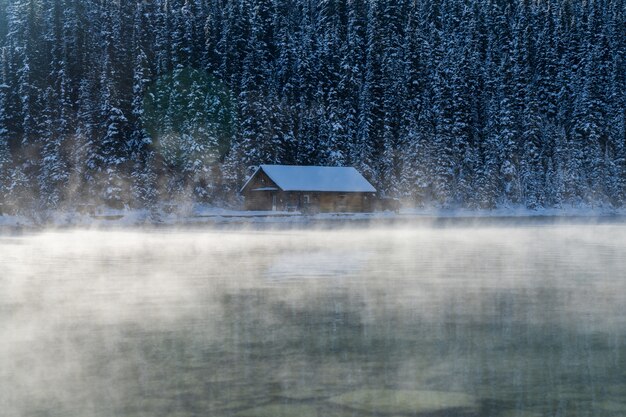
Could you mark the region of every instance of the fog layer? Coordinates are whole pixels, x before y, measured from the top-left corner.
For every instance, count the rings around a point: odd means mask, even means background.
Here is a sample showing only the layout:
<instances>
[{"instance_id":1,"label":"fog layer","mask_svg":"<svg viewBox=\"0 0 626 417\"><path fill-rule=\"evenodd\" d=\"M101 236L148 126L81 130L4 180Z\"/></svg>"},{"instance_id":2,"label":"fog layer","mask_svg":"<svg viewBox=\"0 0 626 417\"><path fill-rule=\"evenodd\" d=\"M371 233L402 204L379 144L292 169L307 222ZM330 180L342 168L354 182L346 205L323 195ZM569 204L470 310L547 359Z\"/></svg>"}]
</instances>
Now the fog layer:
<instances>
[{"instance_id":1,"label":"fog layer","mask_svg":"<svg viewBox=\"0 0 626 417\"><path fill-rule=\"evenodd\" d=\"M0 238L0 411L7 416L305 416L359 416L428 414L504 416L517 415L618 416L626 412L626 352L626 280L626 227L621 225L534 227L435 228L330 230L161 232L133 231L69 231Z\"/></svg>"}]
</instances>

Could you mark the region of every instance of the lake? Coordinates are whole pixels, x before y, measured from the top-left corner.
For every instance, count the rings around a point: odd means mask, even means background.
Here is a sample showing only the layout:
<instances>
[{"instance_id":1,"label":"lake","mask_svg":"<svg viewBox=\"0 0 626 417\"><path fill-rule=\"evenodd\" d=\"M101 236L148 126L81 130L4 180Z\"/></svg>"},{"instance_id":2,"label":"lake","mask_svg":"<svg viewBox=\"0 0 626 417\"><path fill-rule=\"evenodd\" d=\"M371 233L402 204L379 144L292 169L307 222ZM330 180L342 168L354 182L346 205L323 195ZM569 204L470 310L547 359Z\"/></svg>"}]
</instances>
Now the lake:
<instances>
[{"instance_id":1,"label":"lake","mask_svg":"<svg viewBox=\"0 0 626 417\"><path fill-rule=\"evenodd\" d=\"M622 224L499 224L431 226L427 225L354 227L339 230L310 228L201 230L72 230L0 235L0 416L98 416L317 417L484 416L501 417L564 416L626 416L626 226Z\"/></svg>"}]
</instances>

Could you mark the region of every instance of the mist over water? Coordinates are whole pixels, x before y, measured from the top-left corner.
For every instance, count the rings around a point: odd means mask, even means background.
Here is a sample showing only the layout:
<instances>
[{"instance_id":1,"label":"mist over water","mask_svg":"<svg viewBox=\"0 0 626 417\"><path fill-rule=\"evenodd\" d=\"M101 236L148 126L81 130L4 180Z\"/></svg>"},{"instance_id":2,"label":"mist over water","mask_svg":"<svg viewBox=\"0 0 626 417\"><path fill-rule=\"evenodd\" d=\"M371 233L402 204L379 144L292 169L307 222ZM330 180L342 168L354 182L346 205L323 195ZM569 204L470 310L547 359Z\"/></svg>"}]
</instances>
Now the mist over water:
<instances>
[{"instance_id":1,"label":"mist over water","mask_svg":"<svg viewBox=\"0 0 626 417\"><path fill-rule=\"evenodd\" d=\"M175 231L60 231L18 236L0 236L0 416L186 416L239 417L504 416L626 416L626 226L619 224L587 225L373 228L343 230Z\"/></svg>"}]
</instances>

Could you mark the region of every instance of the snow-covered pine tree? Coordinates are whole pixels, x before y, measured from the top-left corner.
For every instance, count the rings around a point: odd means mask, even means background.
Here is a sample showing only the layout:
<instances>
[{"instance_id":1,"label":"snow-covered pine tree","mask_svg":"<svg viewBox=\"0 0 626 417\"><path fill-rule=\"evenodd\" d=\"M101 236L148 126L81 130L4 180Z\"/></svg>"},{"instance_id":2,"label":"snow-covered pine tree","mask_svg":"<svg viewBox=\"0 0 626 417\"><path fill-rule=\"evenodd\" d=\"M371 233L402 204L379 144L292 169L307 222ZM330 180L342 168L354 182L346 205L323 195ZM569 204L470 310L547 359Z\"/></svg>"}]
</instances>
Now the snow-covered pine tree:
<instances>
[{"instance_id":1,"label":"snow-covered pine tree","mask_svg":"<svg viewBox=\"0 0 626 417\"><path fill-rule=\"evenodd\" d=\"M495 142L491 142L497 145L498 159L500 163L499 170L496 175L499 179L501 204L506 205L522 203L519 173L519 141L518 118L520 114L515 112L521 108L516 106L517 102L516 87L521 70L517 66L521 65L521 60L516 58L520 53L517 39L514 33L514 28L510 26L505 16L511 13L510 9L500 10L498 17L494 19L495 41L494 46L502 48L499 54L498 70L494 82L495 91L494 98L495 111L491 113L494 120L492 133L495 137Z\"/></svg>"},{"instance_id":2,"label":"snow-covered pine tree","mask_svg":"<svg viewBox=\"0 0 626 417\"><path fill-rule=\"evenodd\" d=\"M299 164L314 164L316 159L314 144L318 135L318 128L319 105L314 98L318 87L317 75L317 60L315 52L315 27L313 23L315 19L313 2L300 2L297 7L298 13L295 18L298 23L298 28L294 35L297 39L295 56L294 77L295 91L297 95L294 99L294 147L294 161Z\"/></svg>"},{"instance_id":3,"label":"snow-covered pine tree","mask_svg":"<svg viewBox=\"0 0 626 417\"><path fill-rule=\"evenodd\" d=\"M394 196L399 196L403 160L401 156L402 152L402 132L405 127L405 121L403 117L403 106L407 99L407 88L403 71L406 71L403 39L405 26L404 21L406 14L407 6L405 1L385 3L382 13L383 19L386 23L381 34L383 40L381 64L381 82L384 87L382 95L382 156L379 167L381 185L386 194Z\"/></svg>"},{"instance_id":4,"label":"snow-covered pine tree","mask_svg":"<svg viewBox=\"0 0 626 417\"><path fill-rule=\"evenodd\" d=\"M384 150L382 139L383 134L382 100L383 88L381 84L381 68L382 48L380 35L383 23L380 18L381 11L379 2L374 0L366 0L366 7L367 15L365 33L365 61L363 69L364 76L359 95L359 107L355 148L357 162L356 167L376 186L380 186L380 173L376 166Z\"/></svg>"},{"instance_id":5,"label":"snow-covered pine tree","mask_svg":"<svg viewBox=\"0 0 626 417\"><path fill-rule=\"evenodd\" d=\"M401 162L399 186L399 196L405 198L418 204L422 204L430 199L428 191L432 174L429 170L428 139L431 135L426 132L431 123L425 116L428 110L427 102L428 76L428 66L430 51L430 42L426 41L429 33L426 16L427 4L422 1L411 1L407 6L406 16L402 48L403 64L401 75L405 97L400 104L400 118L402 127L399 133L399 140L400 144L399 155Z\"/></svg>"},{"instance_id":6,"label":"snow-covered pine tree","mask_svg":"<svg viewBox=\"0 0 626 417\"><path fill-rule=\"evenodd\" d=\"M0 56L0 204L7 202L7 194L9 186L10 171L12 166L12 159L9 144L9 136L7 111L8 107L8 86L5 82L4 69L4 50Z\"/></svg>"},{"instance_id":7,"label":"snow-covered pine tree","mask_svg":"<svg viewBox=\"0 0 626 417\"><path fill-rule=\"evenodd\" d=\"M44 101L42 126L40 140L40 167L38 177L38 181L40 193L40 204L46 208L56 208L64 201L69 177L67 158L63 152L69 135L70 123L69 119L71 110L69 91L67 52L64 37L64 4L60 1L51 1L45 0L43 4L46 11L43 29L45 33L46 47L49 63L48 85L43 96Z\"/></svg>"},{"instance_id":8,"label":"snow-covered pine tree","mask_svg":"<svg viewBox=\"0 0 626 417\"><path fill-rule=\"evenodd\" d=\"M477 136L472 104L474 95L478 94L476 76L479 72L479 68L474 58L473 31L476 25L476 19L471 8L455 8L449 13L453 16L450 30L454 33L453 58L449 63L451 70L450 80L452 99L452 120L451 133L453 137L453 157L455 182L452 199L455 205L470 207L474 205L474 183L478 166L478 156L475 144Z\"/></svg>"},{"instance_id":9,"label":"snow-covered pine tree","mask_svg":"<svg viewBox=\"0 0 626 417\"><path fill-rule=\"evenodd\" d=\"M340 54L340 76L337 87L338 100L340 100L341 117L343 121L342 125L345 139L345 164L354 165L358 159L356 142L358 127L359 95L364 77L364 70L365 54L364 47L365 31L364 12L365 8L362 0L347 0L346 5L346 16L347 22L345 40L342 44Z\"/></svg>"},{"instance_id":10,"label":"snow-covered pine tree","mask_svg":"<svg viewBox=\"0 0 626 417\"><path fill-rule=\"evenodd\" d=\"M7 94L7 110L12 112L6 118L9 127L10 145L13 157L13 166L8 191L12 200L21 208L30 210L34 208L38 190L30 185L35 182L40 162L37 156L38 152L41 117L42 95L37 84L45 72L42 63L45 59L37 53L37 41L41 34L41 24L39 20L41 4L35 0L17 0L6 4L7 34L3 42L9 52L5 54L6 64L6 83L10 88Z\"/></svg>"},{"instance_id":11,"label":"snow-covered pine tree","mask_svg":"<svg viewBox=\"0 0 626 417\"><path fill-rule=\"evenodd\" d=\"M144 125L144 103L147 87L150 81L151 70L145 49L150 47L148 31L149 24L147 11L144 4L138 3L134 15L132 46L135 58L133 69L133 93L131 113L131 128L130 139L127 143L129 158L132 163L131 170L131 192L133 205L137 207L145 207L153 209L157 202L158 197L157 180L157 172L155 154L152 146L153 142Z\"/></svg>"},{"instance_id":12,"label":"snow-covered pine tree","mask_svg":"<svg viewBox=\"0 0 626 417\"><path fill-rule=\"evenodd\" d=\"M440 33L433 38L434 43L432 59L434 60L429 77L432 84L432 97L433 101L432 112L434 127L433 135L431 139L433 149L431 154L433 167L433 196L436 202L445 207L451 206L454 201L453 189L455 180L454 175L456 156L454 146L456 140L454 136L454 109L452 83L453 65L455 57L455 52L453 40L450 36L443 36L444 22L438 20L432 29Z\"/></svg>"},{"instance_id":13,"label":"snow-covered pine tree","mask_svg":"<svg viewBox=\"0 0 626 417\"><path fill-rule=\"evenodd\" d=\"M608 64L604 49L607 46L598 26L599 10L593 1L585 5L585 17L581 24L583 28L581 32L582 37L578 56L581 66L578 74L579 78L577 84L580 89L574 102L574 121L572 133L572 139L582 157L581 168L585 174L585 181L582 185L584 188L582 197L590 204L601 203L606 201L604 162L605 153L603 149L607 141L607 132L606 119L607 111L606 92L605 88L608 74Z\"/></svg>"},{"instance_id":14,"label":"snow-covered pine tree","mask_svg":"<svg viewBox=\"0 0 626 417\"><path fill-rule=\"evenodd\" d=\"M243 66L240 92L238 101L240 126L239 134L240 148L243 153L243 168L247 171L252 167L262 163L281 163L285 160L287 147L280 123L275 123L276 117L274 110L278 104L278 98L269 95L270 71L270 46L268 42L271 33L268 20L269 6L268 1L255 2L250 8L250 32L247 45L246 56L243 61Z\"/></svg>"},{"instance_id":15,"label":"snow-covered pine tree","mask_svg":"<svg viewBox=\"0 0 626 417\"><path fill-rule=\"evenodd\" d=\"M609 74L606 86L606 96L608 101L606 122L608 126L608 146L612 155L611 167L606 174L610 180L609 191L613 204L618 207L622 207L626 201L626 41L623 27L618 24L626 19L626 10L621 6L619 1L608 2L604 17L603 28L604 34L610 53L607 64Z\"/></svg>"},{"instance_id":16,"label":"snow-covered pine tree","mask_svg":"<svg viewBox=\"0 0 626 417\"><path fill-rule=\"evenodd\" d=\"M120 208L126 204L128 200L126 169L127 158L126 149L126 141L128 130L128 119L124 113L122 84L119 78L121 72L116 68L117 64L122 62L123 52L121 45L121 8L119 3L113 2L102 5L100 10L103 29L100 35L102 44L100 52L100 59L102 64L99 76L100 96L98 102L98 108L97 141L94 145L96 149L93 163L96 173L98 192L102 202L112 207Z\"/></svg>"}]
</instances>

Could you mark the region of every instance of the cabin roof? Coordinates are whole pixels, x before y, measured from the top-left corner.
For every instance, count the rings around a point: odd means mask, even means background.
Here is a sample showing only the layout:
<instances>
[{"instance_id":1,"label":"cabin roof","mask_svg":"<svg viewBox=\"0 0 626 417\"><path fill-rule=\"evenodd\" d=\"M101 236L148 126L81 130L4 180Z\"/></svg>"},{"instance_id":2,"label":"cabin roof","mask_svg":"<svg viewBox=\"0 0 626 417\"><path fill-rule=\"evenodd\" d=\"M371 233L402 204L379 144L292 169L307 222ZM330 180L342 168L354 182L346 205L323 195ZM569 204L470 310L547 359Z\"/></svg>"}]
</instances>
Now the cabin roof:
<instances>
[{"instance_id":1,"label":"cabin roof","mask_svg":"<svg viewBox=\"0 0 626 417\"><path fill-rule=\"evenodd\" d=\"M376 192L376 190L354 167L333 167L311 166L279 165L261 165L241 189L242 192L251 180L262 170L278 187L284 191L338 192Z\"/></svg>"}]
</instances>

